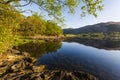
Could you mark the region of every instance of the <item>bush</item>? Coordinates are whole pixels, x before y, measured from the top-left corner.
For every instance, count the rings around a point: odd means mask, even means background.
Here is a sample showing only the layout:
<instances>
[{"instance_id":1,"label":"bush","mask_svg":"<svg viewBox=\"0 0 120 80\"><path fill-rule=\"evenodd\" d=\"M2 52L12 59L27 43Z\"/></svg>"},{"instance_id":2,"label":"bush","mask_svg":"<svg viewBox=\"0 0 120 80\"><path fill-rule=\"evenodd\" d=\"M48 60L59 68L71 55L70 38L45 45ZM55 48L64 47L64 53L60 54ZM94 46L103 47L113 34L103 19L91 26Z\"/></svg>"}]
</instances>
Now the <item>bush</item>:
<instances>
[{"instance_id":1,"label":"bush","mask_svg":"<svg viewBox=\"0 0 120 80\"><path fill-rule=\"evenodd\" d=\"M14 40L14 38L10 29L6 28L2 26L0 26L0 53L2 53L11 48L13 44Z\"/></svg>"}]
</instances>

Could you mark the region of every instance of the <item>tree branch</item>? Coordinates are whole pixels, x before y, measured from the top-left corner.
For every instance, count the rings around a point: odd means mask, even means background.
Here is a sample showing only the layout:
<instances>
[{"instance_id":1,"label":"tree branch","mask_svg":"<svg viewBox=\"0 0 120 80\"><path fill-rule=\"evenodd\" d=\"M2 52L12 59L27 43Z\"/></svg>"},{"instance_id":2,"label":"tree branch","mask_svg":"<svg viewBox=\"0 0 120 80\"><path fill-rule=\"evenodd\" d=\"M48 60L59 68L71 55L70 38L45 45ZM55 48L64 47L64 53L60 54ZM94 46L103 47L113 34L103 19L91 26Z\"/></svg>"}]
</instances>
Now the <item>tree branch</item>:
<instances>
[{"instance_id":1,"label":"tree branch","mask_svg":"<svg viewBox=\"0 0 120 80\"><path fill-rule=\"evenodd\" d=\"M19 0L7 0L9 1L4 1L0 2L0 3L5 4L10 4L12 2L17 1L21 1Z\"/></svg>"},{"instance_id":2,"label":"tree branch","mask_svg":"<svg viewBox=\"0 0 120 80\"><path fill-rule=\"evenodd\" d=\"M29 2L23 5L16 5L13 7L23 7L29 5L32 1L33 0L29 0ZM24 1L26 0L22 0Z\"/></svg>"}]
</instances>

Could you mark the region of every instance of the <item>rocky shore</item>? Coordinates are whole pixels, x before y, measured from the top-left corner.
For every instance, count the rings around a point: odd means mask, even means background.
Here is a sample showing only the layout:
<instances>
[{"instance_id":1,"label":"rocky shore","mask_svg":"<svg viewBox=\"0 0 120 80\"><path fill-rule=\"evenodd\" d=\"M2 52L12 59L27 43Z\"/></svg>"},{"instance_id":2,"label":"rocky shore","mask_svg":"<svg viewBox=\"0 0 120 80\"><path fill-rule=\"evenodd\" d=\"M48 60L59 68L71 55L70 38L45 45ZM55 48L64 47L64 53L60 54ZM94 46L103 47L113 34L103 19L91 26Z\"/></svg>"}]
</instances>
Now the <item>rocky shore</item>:
<instances>
[{"instance_id":1,"label":"rocky shore","mask_svg":"<svg viewBox=\"0 0 120 80\"><path fill-rule=\"evenodd\" d=\"M7 50L9 51L5 53L0 55L0 80L98 80L95 76L91 75L91 74L80 71L74 71L74 72L63 70L47 70L45 67L45 65L35 66L34 64L36 61L36 59L32 57L27 53L26 52L22 52L15 50Z\"/></svg>"}]
</instances>

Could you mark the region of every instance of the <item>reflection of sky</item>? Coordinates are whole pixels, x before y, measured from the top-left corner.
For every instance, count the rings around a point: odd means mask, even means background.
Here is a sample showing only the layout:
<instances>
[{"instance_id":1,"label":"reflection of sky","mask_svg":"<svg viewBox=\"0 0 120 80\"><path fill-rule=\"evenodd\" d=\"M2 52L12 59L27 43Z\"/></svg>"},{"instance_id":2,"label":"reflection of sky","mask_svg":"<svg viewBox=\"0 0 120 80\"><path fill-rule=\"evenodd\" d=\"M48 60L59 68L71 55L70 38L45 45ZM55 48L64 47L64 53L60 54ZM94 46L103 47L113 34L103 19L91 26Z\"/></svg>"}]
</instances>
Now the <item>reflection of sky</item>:
<instances>
[{"instance_id":1,"label":"reflection of sky","mask_svg":"<svg viewBox=\"0 0 120 80\"><path fill-rule=\"evenodd\" d=\"M85 55L86 58L86 56L89 57L94 57L95 59L99 59L104 62L111 63L112 61L114 65L115 64L119 65L120 68L119 60L120 62L120 51L116 50L118 51L114 50L109 51L107 50L94 48L90 46L86 46L76 43L72 43L68 45L69 44L65 43L64 44L61 50L62 51L63 51L64 54L64 50L62 50L63 48L64 49L69 52L73 52L74 54L72 55L76 54L80 56L83 55ZM119 67L118 69L120 69Z\"/></svg>"},{"instance_id":2,"label":"reflection of sky","mask_svg":"<svg viewBox=\"0 0 120 80\"><path fill-rule=\"evenodd\" d=\"M79 13L81 13L81 12L80 8L76 8L76 14L72 15L73 14L64 13L64 15L66 20L65 24L66 22L67 27L74 27L74 28L78 27L82 27L82 26L94 24L102 22L115 21L119 22L120 20L120 0L103 0L103 3L105 6L104 10L97 15L99 15L98 18L96 18L92 16L88 15L84 18L81 18ZM32 6L27 6L22 9L31 9L45 15L47 14L44 12L41 13L41 12L37 6L35 5L30 5ZM25 13L26 16L27 14L27 16L31 14L29 13Z\"/></svg>"},{"instance_id":3,"label":"reflection of sky","mask_svg":"<svg viewBox=\"0 0 120 80\"><path fill-rule=\"evenodd\" d=\"M70 70L68 69L77 70L84 70L93 74L102 78L102 77L106 77L105 78L101 80L115 80L120 78L120 63L119 65L120 61L120 51L116 51L114 50L110 51L102 49L92 48L94 47L86 46L81 44L75 43L71 43L63 42L63 44L61 48L62 49L59 49L57 53L53 53L45 54L40 58L39 59L38 64L45 64L51 66L53 67L51 68L57 68L55 67L59 68L66 69Z\"/></svg>"}]
</instances>

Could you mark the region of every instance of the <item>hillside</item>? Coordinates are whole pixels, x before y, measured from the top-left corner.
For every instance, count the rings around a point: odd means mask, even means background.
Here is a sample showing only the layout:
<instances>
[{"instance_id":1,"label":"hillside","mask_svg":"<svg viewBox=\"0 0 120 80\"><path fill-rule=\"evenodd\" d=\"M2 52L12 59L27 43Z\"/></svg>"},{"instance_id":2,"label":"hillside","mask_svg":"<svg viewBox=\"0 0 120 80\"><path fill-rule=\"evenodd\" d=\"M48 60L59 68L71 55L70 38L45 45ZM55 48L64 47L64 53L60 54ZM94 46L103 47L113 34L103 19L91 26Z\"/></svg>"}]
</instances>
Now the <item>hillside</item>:
<instances>
[{"instance_id":1,"label":"hillside","mask_svg":"<svg viewBox=\"0 0 120 80\"><path fill-rule=\"evenodd\" d=\"M106 23L100 23L93 25L89 25L79 28L74 29L70 28L66 29L63 29L65 35L66 34L74 34L87 33L94 33L101 32L105 33L114 32L120 32L120 22L108 22Z\"/></svg>"}]
</instances>

